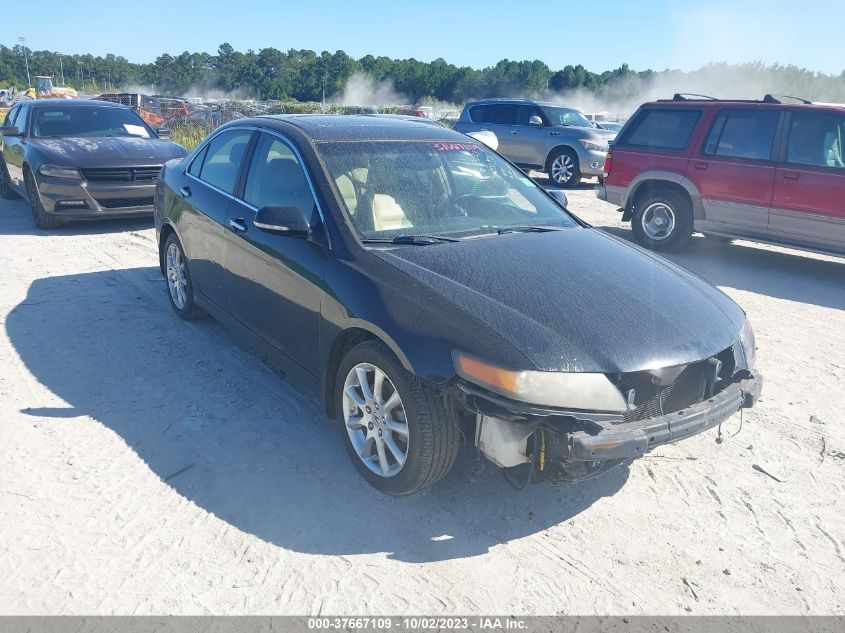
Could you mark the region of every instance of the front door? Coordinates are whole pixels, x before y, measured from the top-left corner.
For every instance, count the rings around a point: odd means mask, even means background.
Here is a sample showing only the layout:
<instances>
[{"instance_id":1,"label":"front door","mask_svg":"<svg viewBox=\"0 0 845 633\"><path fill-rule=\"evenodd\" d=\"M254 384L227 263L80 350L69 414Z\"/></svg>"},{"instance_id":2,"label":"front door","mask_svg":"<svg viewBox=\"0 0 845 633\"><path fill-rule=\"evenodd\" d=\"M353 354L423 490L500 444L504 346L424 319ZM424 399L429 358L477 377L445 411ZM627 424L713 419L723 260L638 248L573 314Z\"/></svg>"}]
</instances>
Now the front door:
<instances>
[{"instance_id":1,"label":"front door","mask_svg":"<svg viewBox=\"0 0 845 633\"><path fill-rule=\"evenodd\" d=\"M300 160L290 144L281 137L268 133L261 133L252 156L246 176L243 199L232 202L226 222L227 236L225 286L230 311L236 318L314 376L318 374L318 338L322 284L328 253L327 240L312 190ZM309 216L313 234L307 239L264 232L254 225L256 211L265 206L288 206L302 208Z\"/></svg>"},{"instance_id":2,"label":"front door","mask_svg":"<svg viewBox=\"0 0 845 633\"><path fill-rule=\"evenodd\" d=\"M775 163L772 156L775 136L781 114L779 110L772 108L727 108L720 111L714 119L703 147L691 157L686 174L700 192L706 220L725 224L726 230L733 226L762 233L767 228L775 175Z\"/></svg>"},{"instance_id":3,"label":"front door","mask_svg":"<svg viewBox=\"0 0 845 633\"><path fill-rule=\"evenodd\" d=\"M775 236L785 240L806 242L816 246L831 247L841 250L845 245L845 158L842 150L845 139L845 116L830 112L806 112L792 111L786 127L786 139L782 162L778 165L775 178L773 205L769 229Z\"/></svg>"},{"instance_id":4,"label":"front door","mask_svg":"<svg viewBox=\"0 0 845 633\"><path fill-rule=\"evenodd\" d=\"M544 123L531 125L531 117L538 117L542 122L544 118L539 107L531 105L521 105L518 110L516 123L510 128L508 140L510 149L509 159L516 163L528 165L542 166L545 160L549 141L548 135L549 129Z\"/></svg>"},{"instance_id":5,"label":"front door","mask_svg":"<svg viewBox=\"0 0 845 633\"><path fill-rule=\"evenodd\" d=\"M21 193L25 193L23 175L24 151L25 135L27 131L27 123L29 116L29 106L22 104L11 110L7 118L7 124L18 128L20 136L4 136L3 151L3 156L12 186Z\"/></svg>"}]
</instances>

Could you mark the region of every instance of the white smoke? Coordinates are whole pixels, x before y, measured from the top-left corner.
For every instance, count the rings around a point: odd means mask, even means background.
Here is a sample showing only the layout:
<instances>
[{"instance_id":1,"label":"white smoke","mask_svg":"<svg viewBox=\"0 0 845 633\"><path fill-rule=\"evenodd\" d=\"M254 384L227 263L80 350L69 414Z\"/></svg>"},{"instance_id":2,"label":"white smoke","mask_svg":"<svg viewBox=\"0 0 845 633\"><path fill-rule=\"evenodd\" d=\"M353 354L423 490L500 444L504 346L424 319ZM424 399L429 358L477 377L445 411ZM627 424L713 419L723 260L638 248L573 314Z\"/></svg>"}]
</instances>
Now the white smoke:
<instances>
[{"instance_id":1,"label":"white smoke","mask_svg":"<svg viewBox=\"0 0 845 633\"><path fill-rule=\"evenodd\" d=\"M392 80L377 81L370 75L359 73L350 77L342 94L332 99L331 102L346 106L370 106L381 107L390 105L405 104L409 103L408 97L396 91Z\"/></svg>"}]
</instances>

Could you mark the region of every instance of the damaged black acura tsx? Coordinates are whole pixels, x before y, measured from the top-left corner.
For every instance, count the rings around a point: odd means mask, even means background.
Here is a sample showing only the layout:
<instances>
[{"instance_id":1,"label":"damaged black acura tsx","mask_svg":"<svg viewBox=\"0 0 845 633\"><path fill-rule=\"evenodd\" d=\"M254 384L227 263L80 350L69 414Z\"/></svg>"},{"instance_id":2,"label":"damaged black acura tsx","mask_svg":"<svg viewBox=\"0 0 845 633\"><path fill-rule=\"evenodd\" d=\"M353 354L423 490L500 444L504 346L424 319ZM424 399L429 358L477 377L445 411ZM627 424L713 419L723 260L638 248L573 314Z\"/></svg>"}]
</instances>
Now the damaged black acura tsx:
<instances>
[{"instance_id":1,"label":"damaged black acura tsx","mask_svg":"<svg viewBox=\"0 0 845 633\"><path fill-rule=\"evenodd\" d=\"M718 289L664 259L588 226L566 210L565 205L491 150L458 133L425 124L372 117L291 116L243 119L217 129L185 159L167 162L156 190L155 213L161 264L171 305L179 316L192 320L208 313L235 328L290 373L317 389L330 416L338 419L341 437L355 466L371 484L388 493L410 493L436 482L450 470L463 439L510 474L572 480L593 476L657 447L710 429L758 399L762 379L754 372L755 341L744 312Z\"/></svg>"}]
</instances>

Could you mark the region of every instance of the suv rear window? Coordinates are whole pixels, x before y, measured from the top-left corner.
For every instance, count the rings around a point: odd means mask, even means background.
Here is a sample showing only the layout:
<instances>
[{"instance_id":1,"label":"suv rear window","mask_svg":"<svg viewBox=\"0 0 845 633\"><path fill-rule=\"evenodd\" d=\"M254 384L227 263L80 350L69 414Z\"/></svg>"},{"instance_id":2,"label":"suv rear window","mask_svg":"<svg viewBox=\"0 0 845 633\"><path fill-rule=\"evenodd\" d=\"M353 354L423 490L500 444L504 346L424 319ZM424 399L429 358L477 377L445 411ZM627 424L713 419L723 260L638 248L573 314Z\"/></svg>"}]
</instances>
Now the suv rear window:
<instances>
[{"instance_id":1,"label":"suv rear window","mask_svg":"<svg viewBox=\"0 0 845 633\"><path fill-rule=\"evenodd\" d=\"M700 116L703 111L685 108L661 109L649 108L641 111L632 122L624 136L616 145L621 145L649 148L671 150L681 150L685 148Z\"/></svg>"},{"instance_id":2,"label":"suv rear window","mask_svg":"<svg viewBox=\"0 0 845 633\"><path fill-rule=\"evenodd\" d=\"M703 151L705 155L762 160L770 160L775 134L780 114L777 110L744 109L721 110L715 119L707 138Z\"/></svg>"},{"instance_id":3,"label":"suv rear window","mask_svg":"<svg viewBox=\"0 0 845 633\"><path fill-rule=\"evenodd\" d=\"M517 115L519 108L519 104L486 104L472 107L469 112L470 117L473 122L495 124L514 125L517 121Z\"/></svg>"}]
</instances>

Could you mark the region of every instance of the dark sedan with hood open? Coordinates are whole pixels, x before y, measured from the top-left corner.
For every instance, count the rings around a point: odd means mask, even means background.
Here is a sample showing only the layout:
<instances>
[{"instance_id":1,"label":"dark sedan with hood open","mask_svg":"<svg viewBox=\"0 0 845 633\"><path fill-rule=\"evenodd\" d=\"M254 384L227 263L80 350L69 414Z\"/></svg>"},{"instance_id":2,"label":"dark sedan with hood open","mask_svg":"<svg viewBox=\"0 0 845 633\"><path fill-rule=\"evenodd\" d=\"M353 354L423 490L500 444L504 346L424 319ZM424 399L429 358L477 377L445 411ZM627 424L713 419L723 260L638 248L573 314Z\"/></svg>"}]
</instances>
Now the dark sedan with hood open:
<instances>
[{"instance_id":1,"label":"dark sedan with hood open","mask_svg":"<svg viewBox=\"0 0 845 633\"><path fill-rule=\"evenodd\" d=\"M185 159L166 163L156 192L155 213L161 264L171 305L178 315L189 320L210 313L240 332L278 364L318 391L330 416L337 418L344 444L358 470L373 486L390 493L410 493L433 483L450 471L463 437L512 477L544 476L571 481L593 476L655 448L714 427L758 398L762 382L754 370L755 341L744 312L719 290L672 263L582 223L551 195L494 152L459 133L419 123L367 117L291 116L244 119L219 128Z\"/></svg>"},{"instance_id":2,"label":"dark sedan with hood open","mask_svg":"<svg viewBox=\"0 0 845 633\"><path fill-rule=\"evenodd\" d=\"M182 146L162 139L129 107L100 101L49 99L20 102L9 111L0 131L2 158L0 162L0 195L7 198L20 195L29 202L36 225L42 229L53 228L63 219L96 219L108 217L128 217L151 214L155 184L162 165L170 159L183 157L188 153Z\"/></svg>"}]
</instances>

